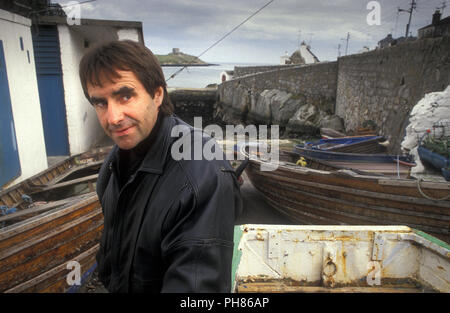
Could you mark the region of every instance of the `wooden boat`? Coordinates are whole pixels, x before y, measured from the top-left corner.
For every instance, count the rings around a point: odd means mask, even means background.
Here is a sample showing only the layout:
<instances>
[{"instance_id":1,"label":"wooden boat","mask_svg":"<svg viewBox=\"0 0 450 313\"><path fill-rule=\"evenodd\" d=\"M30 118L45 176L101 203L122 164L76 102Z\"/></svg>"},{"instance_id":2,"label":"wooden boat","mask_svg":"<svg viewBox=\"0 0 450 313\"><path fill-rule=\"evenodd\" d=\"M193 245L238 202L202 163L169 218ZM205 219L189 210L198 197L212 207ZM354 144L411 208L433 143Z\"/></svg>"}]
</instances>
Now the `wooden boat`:
<instances>
[{"instance_id":1,"label":"wooden boat","mask_svg":"<svg viewBox=\"0 0 450 313\"><path fill-rule=\"evenodd\" d=\"M68 274L77 269L68 265L79 264L81 279L95 268L95 255L99 247L99 241L103 227L103 217L100 203L94 190L98 171L104 158L112 147L106 147L75 156L56 164L45 171L17 185L2 191L0 197L2 205L17 208L16 212L0 217L0 287L0 292L67 292L76 285L69 285ZM34 200L30 205L30 199Z\"/></svg>"},{"instance_id":2,"label":"wooden boat","mask_svg":"<svg viewBox=\"0 0 450 313\"><path fill-rule=\"evenodd\" d=\"M293 151L301 155L319 159L331 161L352 162L374 162L383 163L381 162L390 163L398 160L401 162L408 164L414 164L410 156L398 155L378 154L358 153L354 153L340 152L327 150L315 149L311 149L300 145L296 145Z\"/></svg>"},{"instance_id":3,"label":"wooden boat","mask_svg":"<svg viewBox=\"0 0 450 313\"><path fill-rule=\"evenodd\" d=\"M320 128L320 133L323 139L329 139L333 138L346 137L347 135L330 128Z\"/></svg>"},{"instance_id":4,"label":"wooden boat","mask_svg":"<svg viewBox=\"0 0 450 313\"><path fill-rule=\"evenodd\" d=\"M384 176L388 176L396 178L410 178L411 167L415 164L401 162L362 162L364 161L356 162L337 161L317 159L309 156L303 156L295 152L280 150L280 159L289 162L296 164L300 159L303 160L308 168L331 171L340 170L350 170L362 175Z\"/></svg>"},{"instance_id":5,"label":"wooden boat","mask_svg":"<svg viewBox=\"0 0 450 313\"><path fill-rule=\"evenodd\" d=\"M397 293L450 292L450 246L424 233L405 226L303 226L281 225L242 225L235 227L235 247L233 259L233 291L238 293L249 292L255 293L266 292L288 292L365 293Z\"/></svg>"},{"instance_id":6,"label":"wooden boat","mask_svg":"<svg viewBox=\"0 0 450 313\"><path fill-rule=\"evenodd\" d=\"M95 193L90 193L61 206L18 223L0 229L0 291L9 293L28 292L66 292L73 286L68 285L67 277L73 268L68 267L68 262L75 261L80 265L80 275L85 274L92 270L95 263L95 255L99 247L99 242L103 225L103 217L100 204Z\"/></svg>"},{"instance_id":7,"label":"wooden boat","mask_svg":"<svg viewBox=\"0 0 450 313\"><path fill-rule=\"evenodd\" d=\"M385 146L381 144L386 139L381 136L349 136L337 138L323 139L312 142L308 142L303 145L297 145L297 147L307 149L317 150L324 151L345 152L352 153L384 153L386 150Z\"/></svg>"},{"instance_id":8,"label":"wooden boat","mask_svg":"<svg viewBox=\"0 0 450 313\"><path fill-rule=\"evenodd\" d=\"M289 162L264 162L254 155L242 150L246 147L242 145L240 152L249 158L246 172L252 184L262 195L269 204L298 224L329 225L405 225L426 232L447 242L450 242L450 183L444 182L424 182L420 180L408 179L397 179L390 177L383 177L372 175L362 175L349 170L319 170L298 166ZM275 169L262 171L261 168L270 168Z\"/></svg>"},{"instance_id":9,"label":"wooden boat","mask_svg":"<svg viewBox=\"0 0 450 313\"><path fill-rule=\"evenodd\" d=\"M111 146L93 149L87 152L70 157L55 164L43 171L15 185L0 191L0 207L5 207L17 212L44 204L48 204L53 201L68 198L72 196L94 191L97 174L104 159L113 146Z\"/></svg>"},{"instance_id":10,"label":"wooden boat","mask_svg":"<svg viewBox=\"0 0 450 313\"><path fill-rule=\"evenodd\" d=\"M358 136L375 136L377 135L375 130L370 128L364 128L358 127L351 135L340 132L330 128L320 128L320 133L322 138L325 139L339 138L343 137Z\"/></svg>"}]
</instances>

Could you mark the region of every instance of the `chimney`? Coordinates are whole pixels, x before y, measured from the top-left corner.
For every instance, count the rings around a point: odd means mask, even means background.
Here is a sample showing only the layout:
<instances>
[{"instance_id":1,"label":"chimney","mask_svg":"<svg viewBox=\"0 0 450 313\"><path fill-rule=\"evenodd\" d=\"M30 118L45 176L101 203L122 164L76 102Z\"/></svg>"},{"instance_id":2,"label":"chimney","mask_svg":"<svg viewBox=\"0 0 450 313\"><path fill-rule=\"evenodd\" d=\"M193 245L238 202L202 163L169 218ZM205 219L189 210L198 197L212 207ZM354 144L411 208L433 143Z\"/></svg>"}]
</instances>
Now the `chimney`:
<instances>
[{"instance_id":1,"label":"chimney","mask_svg":"<svg viewBox=\"0 0 450 313\"><path fill-rule=\"evenodd\" d=\"M432 25L436 25L440 22L441 16L441 12L438 10L437 9L433 15L432 24Z\"/></svg>"}]
</instances>

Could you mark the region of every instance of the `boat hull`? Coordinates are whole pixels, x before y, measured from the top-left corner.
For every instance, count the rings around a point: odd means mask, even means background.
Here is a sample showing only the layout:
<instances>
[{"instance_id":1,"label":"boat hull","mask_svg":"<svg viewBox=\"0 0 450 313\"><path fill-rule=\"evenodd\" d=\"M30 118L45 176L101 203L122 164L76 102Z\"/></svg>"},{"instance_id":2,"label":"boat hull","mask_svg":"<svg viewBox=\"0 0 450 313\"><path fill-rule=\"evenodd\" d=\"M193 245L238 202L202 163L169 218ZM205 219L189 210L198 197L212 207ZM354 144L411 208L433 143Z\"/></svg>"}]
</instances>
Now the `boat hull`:
<instances>
[{"instance_id":1,"label":"boat hull","mask_svg":"<svg viewBox=\"0 0 450 313\"><path fill-rule=\"evenodd\" d=\"M103 224L103 216L100 204L94 192L79 199L60 207L7 227L0 229L0 292L12 293L27 292L67 292L73 285L68 278L71 271L75 269L69 262L76 261L80 267L80 275L90 271L95 265L95 255L98 250Z\"/></svg>"},{"instance_id":2,"label":"boat hull","mask_svg":"<svg viewBox=\"0 0 450 313\"><path fill-rule=\"evenodd\" d=\"M421 230L445 241L450 243L450 203L449 199L437 201L433 200L448 197L450 193L450 183L429 183L407 180L361 175L348 171L327 171L304 168L287 163L279 165L275 171L260 171L261 161L252 158L245 170L252 184L272 207L289 217L293 221L299 224L326 225L405 225Z\"/></svg>"},{"instance_id":3,"label":"boat hull","mask_svg":"<svg viewBox=\"0 0 450 313\"><path fill-rule=\"evenodd\" d=\"M99 243L103 227L103 216L100 203L95 192L95 185L100 167L111 147L99 148L71 157L56 164L44 171L16 185L10 187L0 192L0 205L9 209L11 213L0 217L0 292L14 293L25 292L70 292L77 288L78 279L93 271L96 265L95 256L99 248Z\"/></svg>"},{"instance_id":4,"label":"boat hull","mask_svg":"<svg viewBox=\"0 0 450 313\"><path fill-rule=\"evenodd\" d=\"M365 293L397 293L450 292L450 283L448 279L450 268L450 246L432 237L404 226L304 226L282 225L243 225L235 227L235 249L233 257L233 291L258 293L263 292L282 292Z\"/></svg>"}]
</instances>

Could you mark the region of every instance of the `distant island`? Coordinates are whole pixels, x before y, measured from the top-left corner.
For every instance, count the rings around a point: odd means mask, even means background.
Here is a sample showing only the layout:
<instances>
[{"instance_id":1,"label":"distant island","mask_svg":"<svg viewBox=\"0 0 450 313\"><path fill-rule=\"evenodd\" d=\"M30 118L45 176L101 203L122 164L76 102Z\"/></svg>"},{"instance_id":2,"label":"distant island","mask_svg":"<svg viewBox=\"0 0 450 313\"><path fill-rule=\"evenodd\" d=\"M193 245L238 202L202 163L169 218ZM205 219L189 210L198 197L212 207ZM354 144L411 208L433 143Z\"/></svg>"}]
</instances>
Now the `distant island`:
<instances>
[{"instance_id":1,"label":"distant island","mask_svg":"<svg viewBox=\"0 0 450 313\"><path fill-rule=\"evenodd\" d=\"M166 55L155 55L157 58L161 66L206 66L217 65L213 64L207 63L198 58L194 56L183 53L177 48L173 48L172 52Z\"/></svg>"}]
</instances>

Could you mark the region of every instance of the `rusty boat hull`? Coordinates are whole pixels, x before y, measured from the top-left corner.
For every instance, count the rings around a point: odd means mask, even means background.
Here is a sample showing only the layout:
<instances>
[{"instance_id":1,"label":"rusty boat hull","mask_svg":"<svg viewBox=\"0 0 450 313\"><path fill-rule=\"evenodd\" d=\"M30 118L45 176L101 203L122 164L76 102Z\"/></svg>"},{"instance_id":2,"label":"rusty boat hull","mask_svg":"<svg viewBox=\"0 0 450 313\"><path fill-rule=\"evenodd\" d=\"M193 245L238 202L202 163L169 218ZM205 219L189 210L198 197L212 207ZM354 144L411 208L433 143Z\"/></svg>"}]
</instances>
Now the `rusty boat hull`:
<instances>
[{"instance_id":1,"label":"rusty boat hull","mask_svg":"<svg viewBox=\"0 0 450 313\"><path fill-rule=\"evenodd\" d=\"M450 246L439 240L422 232L403 226L306 226L284 225L248 225L236 226L234 234L235 248L233 258L233 292L240 293L393 293L430 293L437 292L446 293L450 292Z\"/></svg>"}]
</instances>

